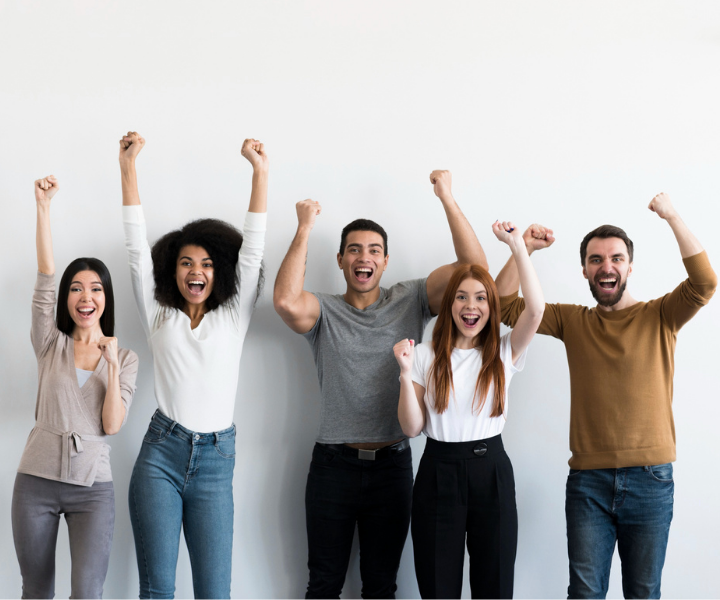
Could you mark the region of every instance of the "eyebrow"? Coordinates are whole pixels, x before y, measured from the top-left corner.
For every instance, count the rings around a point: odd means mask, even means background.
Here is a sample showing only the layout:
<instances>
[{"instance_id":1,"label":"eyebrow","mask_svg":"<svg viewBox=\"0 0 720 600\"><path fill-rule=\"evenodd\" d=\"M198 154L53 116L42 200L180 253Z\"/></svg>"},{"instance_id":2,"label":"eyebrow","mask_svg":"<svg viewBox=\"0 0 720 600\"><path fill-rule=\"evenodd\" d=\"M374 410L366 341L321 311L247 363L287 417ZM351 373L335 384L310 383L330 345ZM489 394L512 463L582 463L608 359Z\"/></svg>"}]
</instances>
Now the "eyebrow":
<instances>
[{"instance_id":1,"label":"eyebrow","mask_svg":"<svg viewBox=\"0 0 720 600\"><path fill-rule=\"evenodd\" d=\"M186 256L182 256L178 258L178 261L185 259L193 261L192 260L194 259L192 257ZM199 262L211 261L213 260L209 257L204 257L206 258L202 258Z\"/></svg>"},{"instance_id":2,"label":"eyebrow","mask_svg":"<svg viewBox=\"0 0 720 600\"><path fill-rule=\"evenodd\" d=\"M361 248L365 245L358 243L351 243L346 245L348 248L352 247L356 247ZM371 243L366 246L368 247L378 247L382 249L383 245L380 243Z\"/></svg>"},{"instance_id":3,"label":"eyebrow","mask_svg":"<svg viewBox=\"0 0 720 600\"><path fill-rule=\"evenodd\" d=\"M459 289L455 292L457 293L461 293L468 294L470 293L466 291L461 289ZM484 289L476 292L474 293L478 294L482 294L486 293L486 290Z\"/></svg>"},{"instance_id":4,"label":"eyebrow","mask_svg":"<svg viewBox=\"0 0 720 600\"><path fill-rule=\"evenodd\" d=\"M611 258L619 257L623 257L627 256L623 253L616 253L612 255L611 254ZM602 258L602 255L598 254L593 254L588 257L588 259L598 258Z\"/></svg>"},{"instance_id":5,"label":"eyebrow","mask_svg":"<svg viewBox=\"0 0 720 600\"><path fill-rule=\"evenodd\" d=\"M100 281L93 281L92 280L91 285L102 285L102 282ZM82 285L82 282L77 280L73 281L72 281L70 285L72 285L77 284Z\"/></svg>"}]
</instances>

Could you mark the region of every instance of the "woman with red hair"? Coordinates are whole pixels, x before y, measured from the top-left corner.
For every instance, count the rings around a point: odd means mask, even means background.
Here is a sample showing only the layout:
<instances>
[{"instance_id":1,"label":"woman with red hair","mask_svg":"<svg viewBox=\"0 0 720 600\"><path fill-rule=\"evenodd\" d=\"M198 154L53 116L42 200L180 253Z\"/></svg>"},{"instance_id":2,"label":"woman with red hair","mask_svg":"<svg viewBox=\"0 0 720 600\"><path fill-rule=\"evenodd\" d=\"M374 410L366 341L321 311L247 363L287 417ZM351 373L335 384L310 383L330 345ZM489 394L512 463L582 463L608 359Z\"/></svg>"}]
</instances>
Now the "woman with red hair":
<instances>
[{"instance_id":1,"label":"woman with red hair","mask_svg":"<svg viewBox=\"0 0 720 600\"><path fill-rule=\"evenodd\" d=\"M461 265L457 267L446 289L431 342L414 347L414 341L405 339L394 346L394 352L401 369L401 387L398 415L404 433L411 438L425 432L427 439L413 491L412 529L416 574L422 598L460 598L466 538L470 561L470 583L473 598L512 598L517 536L517 514L512 466L502 444L501 435L507 412L507 391L512 376L523 368L527 348L541 321L545 305L542 291L519 230L510 222L495 222L493 231L497 238L509 246L517 263L526 307L511 333L500 337L500 307L497 289L488 272L478 265Z\"/></svg>"}]
</instances>

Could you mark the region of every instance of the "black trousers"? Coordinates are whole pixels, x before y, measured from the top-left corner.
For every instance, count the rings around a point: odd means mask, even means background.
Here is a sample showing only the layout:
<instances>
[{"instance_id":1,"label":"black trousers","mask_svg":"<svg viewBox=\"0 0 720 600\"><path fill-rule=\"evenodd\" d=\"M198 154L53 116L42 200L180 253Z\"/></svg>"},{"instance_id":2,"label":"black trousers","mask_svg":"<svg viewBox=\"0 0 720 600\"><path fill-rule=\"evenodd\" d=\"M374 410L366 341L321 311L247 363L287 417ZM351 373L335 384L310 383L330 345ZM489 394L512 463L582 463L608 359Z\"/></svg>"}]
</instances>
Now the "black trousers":
<instances>
[{"instance_id":1,"label":"black trousers","mask_svg":"<svg viewBox=\"0 0 720 600\"><path fill-rule=\"evenodd\" d=\"M416 574L421 596L425 598L461 598L464 552L466 541L470 560L470 585L473 598L511 598L513 593L514 567L517 543L517 515L513 469L502 443L501 435L483 440L456 443L440 442L429 438L418 471L413 494L412 533Z\"/></svg>"},{"instance_id":2,"label":"black trousers","mask_svg":"<svg viewBox=\"0 0 720 600\"><path fill-rule=\"evenodd\" d=\"M410 522L413 475L410 447L376 460L362 460L316 443L308 477L306 492L306 517L309 553L309 580L306 598L338 598L344 585L356 524L358 529L363 598L395 598L396 577Z\"/></svg>"}]
</instances>

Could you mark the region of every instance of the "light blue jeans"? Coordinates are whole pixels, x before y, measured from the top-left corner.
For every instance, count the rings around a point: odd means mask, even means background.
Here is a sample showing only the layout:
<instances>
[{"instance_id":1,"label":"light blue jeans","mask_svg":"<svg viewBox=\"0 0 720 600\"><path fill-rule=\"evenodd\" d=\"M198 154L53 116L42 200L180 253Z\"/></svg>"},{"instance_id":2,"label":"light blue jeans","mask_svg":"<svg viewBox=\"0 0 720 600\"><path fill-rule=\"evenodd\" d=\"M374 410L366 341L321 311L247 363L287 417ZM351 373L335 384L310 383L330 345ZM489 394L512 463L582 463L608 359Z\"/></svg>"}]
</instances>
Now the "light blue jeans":
<instances>
[{"instance_id":1,"label":"light blue jeans","mask_svg":"<svg viewBox=\"0 0 720 600\"><path fill-rule=\"evenodd\" d=\"M571 470L567 480L566 497L566 509L570 582L568 593L569 598L605 598L607 593L611 563L616 541L622 565L622 583L624 598L660 598L661 579L673 510L674 485L672 464L614 469Z\"/></svg>"},{"instance_id":2,"label":"light blue jeans","mask_svg":"<svg viewBox=\"0 0 720 600\"><path fill-rule=\"evenodd\" d=\"M132 474L129 489L129 505L137 555L140 585L139 598L173 598L181 527L183 528L191 564L195 598L230 598L233 528L233 496L232 481L235 459L235 427L212 433L199 433L188 430L156 410L151 421Z\"/></svg>"}]
</instances>

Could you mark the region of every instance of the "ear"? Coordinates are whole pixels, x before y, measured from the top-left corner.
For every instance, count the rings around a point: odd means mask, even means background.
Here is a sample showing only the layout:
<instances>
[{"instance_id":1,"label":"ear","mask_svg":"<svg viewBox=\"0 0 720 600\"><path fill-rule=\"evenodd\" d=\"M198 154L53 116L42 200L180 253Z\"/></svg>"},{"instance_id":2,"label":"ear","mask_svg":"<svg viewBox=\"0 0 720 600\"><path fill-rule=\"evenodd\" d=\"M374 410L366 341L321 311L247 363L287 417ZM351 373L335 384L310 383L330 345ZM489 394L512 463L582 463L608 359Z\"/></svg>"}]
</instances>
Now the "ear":
<instances>
[{"instance_id":1,"label":"ear","mask_svg":"<svg viewBox=\"0 0 720 600\"><path fill-rule=\"evenodd\" d=\"M383 270L384 272L387 268L389 258L389 254L384 256L384 266Z\"/></svg>"},{"instance_id":2,"label":"ear","mask_svg":"<svg viewBox=\"0 0 720 600\"><path fill-rule=\"evenodd\" d=\"M631 262L629 266L628 273L628 278L632 273L633 267L633 263Z\"/></svg>"},{"instance_id":3,"label":"ear","mask_svg":"<svg viewBox=\"0 0 720 600\"><path fill-rule=\"evenodd\" d=\"M342 269L342 260L343 256L338 251L337 256L337 260L339 268Z\"/></svg>"},{"instance_id":4,"label":"ear","mask_svg":"<svg viewBox=\"0 0 720 600\"><path fill-rule=\"evenodd\" d=\"M582 272L582 273L585 279L588 279L587 273L585 268L583 265Z\"/></svg>"}]
</instances>

